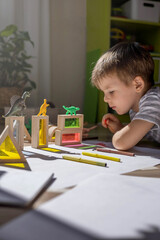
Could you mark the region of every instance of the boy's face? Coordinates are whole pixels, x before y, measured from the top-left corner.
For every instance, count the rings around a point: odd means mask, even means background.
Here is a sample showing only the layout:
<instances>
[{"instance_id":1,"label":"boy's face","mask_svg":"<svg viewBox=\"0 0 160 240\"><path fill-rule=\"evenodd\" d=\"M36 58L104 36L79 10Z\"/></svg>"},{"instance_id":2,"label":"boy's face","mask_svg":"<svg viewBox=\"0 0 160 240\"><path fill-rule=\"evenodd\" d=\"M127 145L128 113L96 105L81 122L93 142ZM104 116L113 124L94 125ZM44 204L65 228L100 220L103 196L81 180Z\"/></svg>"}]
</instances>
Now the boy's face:
<instances>
[{"instance_id":1,"label":"boy's face","mask_svg":"<svg viewBox=\"0 0 160 240\"><path fill-rule=\"evenodd\" d=\"M104 101L109 104L109 107L116 111L119 115L125 114L126 113L131 109L132 109L137 112L138 110L138 104L139 100L133 81L128 85L121 81L116 74L112 74L107 76L106 76L102 79L101 79L99 84L100 90L102 90L104 93Z\"/></svg>"}]
</instances>

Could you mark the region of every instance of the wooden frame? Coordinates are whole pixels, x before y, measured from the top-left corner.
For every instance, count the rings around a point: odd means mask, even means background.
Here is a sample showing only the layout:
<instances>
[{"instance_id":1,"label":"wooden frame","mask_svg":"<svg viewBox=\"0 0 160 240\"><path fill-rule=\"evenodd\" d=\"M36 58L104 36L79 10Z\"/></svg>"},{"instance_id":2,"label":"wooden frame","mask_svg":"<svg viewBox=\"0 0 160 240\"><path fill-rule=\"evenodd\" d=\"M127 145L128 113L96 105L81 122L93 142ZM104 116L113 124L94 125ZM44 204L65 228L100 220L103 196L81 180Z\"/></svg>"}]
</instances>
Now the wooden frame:
<instances>
[{"instance_id":1,"label":"wooden frame","mask_svg":"<svg viewBox=\"0 0 160 240\"><path fill-rule=\"evenodd\" d=\"M7 137L9 137L9 141L10 139L15 148L13 152L12 148L11 151L9 151L7 148L7 152L12 152L11 153L11 156L15 151L16 149L18 156L19 154L19 158L13 158L13 159L6 154L4 152L4 155L3 152L0 148L0 163L26 163L26 160L20 148L20 147L15 139L11 133L10 129L9 131L9 126L7 125L0 136L0 147L3 144ZM6 156L6 157L5 159L5 154ZM8 147L7 145L6 148Z\"/></svg>"},{"instance_id":2,"label":"wooden frame","mask_svg":"<svg viewBox=\"0 0 160 240\"><path fill-rule=\"evenodd\" d=\"M9 130L11 135L14 136L15 132L16 134L15 138L17 142L21 149L23 149L24 145L24 116L10 116L5 118L5 128L8 124L9 128Z\"/></svg>"},{"instance_id":3,"label":"wooden frame","mask_svg":"<svg viewBox=\"0 0 160 240\"><path fill-rule=\"evenodd\" d=\"M32 118L32 129L31 146L34 148L41 148L48 147L48 127L49 117L47 116L41 116L33 115Z\"/></svg>"},{"instance_id":4,"label":"wooden frame","mask_svg":"<svg viewBox=\"0 0 160 240\"><path fill-rule=\"evenodd\" d=\"M58 127L56 131L55 132L55 144L58 145L62 146L72 144L78 144L82 142L83 121L83 114L78 114L76 115L58 115ZM71 121L71 125L66 127L65 125L66 121L71 120L69 123L69 125ZM75 125L73 124L74 122L75 120Z\"/></svg>"},{"instance_id":5,"label":"wooden frame","mask_svg":"<svg viewBox=\"0 0 160 240\"><path fill-rule=\"evenodd\" d=\"M75 127L72 129L78 129L76 128L81 129L83 128L83 114L78 114L76 115L58 115L58 122L57 120L58 129L62 130L66 130L65 124L65 120L74 119L79 119L79 127ZM71 126L70 129L72 128Z\"/></svg>"},{"instance_id":6,"label":"wooden frame","mask_svg":"<svg viewBox=\"0 0 160 240\"><path fill-rule=\"evenodd\" d=\"M71 131L65 130L67 131L63 130L63 131L58 129L57 131L56 129L55 136L55 145L59 145L62 146L72 144L78 144L82 142L82 130L69 130ZM63 135L64 137L65 135L68 140L63 140ZM68 138L67 136L68 135Z\"/></svg>"}]
</instances>

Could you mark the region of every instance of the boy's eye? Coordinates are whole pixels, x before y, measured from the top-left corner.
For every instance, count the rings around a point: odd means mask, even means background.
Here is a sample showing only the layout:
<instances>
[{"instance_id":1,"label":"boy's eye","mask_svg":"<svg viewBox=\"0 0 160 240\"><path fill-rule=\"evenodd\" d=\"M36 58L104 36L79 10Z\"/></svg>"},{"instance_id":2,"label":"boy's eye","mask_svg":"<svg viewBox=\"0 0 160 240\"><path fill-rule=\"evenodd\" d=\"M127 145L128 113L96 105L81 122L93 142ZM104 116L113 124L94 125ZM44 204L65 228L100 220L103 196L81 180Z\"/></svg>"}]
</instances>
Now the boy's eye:
<instances>
[{"instance_id":1,"label":"boy's eye","mask_svg":"<svg viewBox=\"0 0 160 240\"><path fill-rule=\"evenodd\" d=\"M112 94L115 92L113 91L108 92L111 94Z\"/></svg>"}]
</instances>

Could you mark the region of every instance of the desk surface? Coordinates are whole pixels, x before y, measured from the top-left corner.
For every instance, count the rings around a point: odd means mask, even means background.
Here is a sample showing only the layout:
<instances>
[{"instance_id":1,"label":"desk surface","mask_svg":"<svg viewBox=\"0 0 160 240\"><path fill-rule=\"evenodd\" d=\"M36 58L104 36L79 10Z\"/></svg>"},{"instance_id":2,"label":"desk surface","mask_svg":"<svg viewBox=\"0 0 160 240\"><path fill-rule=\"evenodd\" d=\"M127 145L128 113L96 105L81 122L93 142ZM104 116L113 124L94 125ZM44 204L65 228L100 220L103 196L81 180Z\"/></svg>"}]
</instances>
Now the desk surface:
<instances>
[{"instance_id":1,"label":"desk surface","mask_svg":"<svg viewBox=\"0 0 160 240\"><path fill-rule=\"evenodd\" d=\"M70 190L75 189L75 186L69 186L71 187L63 188L54 191L49 189L41 195L31 208L25 209L27 208L20 208L0 207L0 224L3 230L3 227L9 226L11 220L14 220L19 219L18 217L22 216L29 212L29 214L32 209L36 209L42 206L50 200L58 199L59 196L63 196L64 193L68 193ZM156 166L153 166L148 168L135 170L128 173L124 173L124 175L129 176L139 176L143 177L160 178L160 164L156 164ZM91 139L93 136L93 138L97 137L97 138L96 142L105 140L106 142L110 142L112 137L108 130L105 129L98 125L97 129L96 129L89 133ZM145 139L138 144L138 146L146 146L150 148L154 148L159 149L159 145L157 144L152 144L148 143ZM94 239L89 237L91 236L86 235L82 237L83 236L79 233L82 239L92 239ZM79 238L74 238L77 239Z\"/></svg>"}]
</instances>

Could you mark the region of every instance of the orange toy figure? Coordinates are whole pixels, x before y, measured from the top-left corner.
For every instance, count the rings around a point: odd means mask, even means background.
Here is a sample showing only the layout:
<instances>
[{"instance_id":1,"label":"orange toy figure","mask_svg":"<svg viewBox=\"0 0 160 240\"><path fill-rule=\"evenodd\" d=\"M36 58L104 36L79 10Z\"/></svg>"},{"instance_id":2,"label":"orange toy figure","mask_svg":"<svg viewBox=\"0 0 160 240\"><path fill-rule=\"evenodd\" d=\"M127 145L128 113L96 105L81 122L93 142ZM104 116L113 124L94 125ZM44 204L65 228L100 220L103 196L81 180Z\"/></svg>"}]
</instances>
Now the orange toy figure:
<instances>
[{"instance_id":1,"label":"orange toy figure","mask_svg":"<svg viewBox=\"0 0 160 240\"><path fill-rule=\"evenodd\" d=\"M49 105L49 103L48 105L46 99L44 99L44 103L41 105L39 113L38 112L37 116L43 115L41 116L46 116L47 108Z\"/></svg>"}]
</instances>

